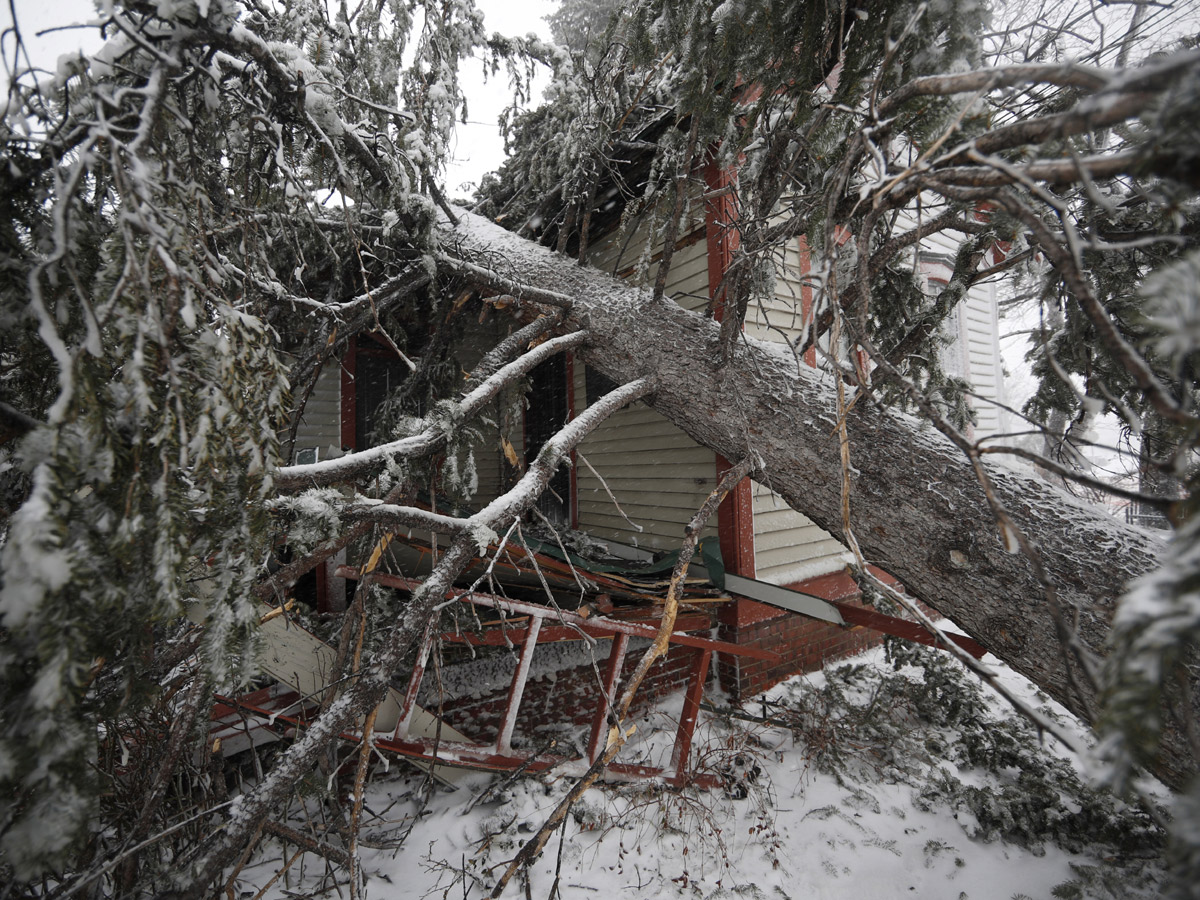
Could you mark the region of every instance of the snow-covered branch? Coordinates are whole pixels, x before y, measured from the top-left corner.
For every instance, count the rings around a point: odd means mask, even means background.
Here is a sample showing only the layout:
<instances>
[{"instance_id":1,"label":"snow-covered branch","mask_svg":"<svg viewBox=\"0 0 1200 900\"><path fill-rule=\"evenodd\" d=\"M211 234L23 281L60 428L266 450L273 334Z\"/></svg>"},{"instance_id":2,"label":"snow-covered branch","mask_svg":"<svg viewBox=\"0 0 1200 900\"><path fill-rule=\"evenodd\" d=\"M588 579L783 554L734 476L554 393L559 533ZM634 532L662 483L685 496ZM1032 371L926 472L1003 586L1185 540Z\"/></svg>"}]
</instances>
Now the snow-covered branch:
<instances>
[{"instance_id":1,"label":"snow-covered branch","mask_svg":"<svg viewBox=\"0 0 1200 900\"><path fill-rule=\"evenodd\" d=\"M448 403L429 418L428 423L416 434L361 451L315 463L282 467L275 476L276 484L283 489L332 484L352 479L377 470L390 460L429 455L444 445L454 430L474 416L497 395L501 388L527 374L541 362L558 353L580 345L587 339L587 332L577 331L544 342L514 361L502 367L457 402Z\"/></svg>"},{"instance_id":2,"label":"snow-covered branch","mask_svg":"<svg viewBox=\"0 0 1200 900\"><path fill-rule=\"evenodd\" d=\"M442 534L456 535L471 527L468 520L440 514L415 507L403 506L381 502L360 501L345 506L340 512L341 517L350 522L368 522L396 528L420 529Z\"/></svg>"}]
</instances>

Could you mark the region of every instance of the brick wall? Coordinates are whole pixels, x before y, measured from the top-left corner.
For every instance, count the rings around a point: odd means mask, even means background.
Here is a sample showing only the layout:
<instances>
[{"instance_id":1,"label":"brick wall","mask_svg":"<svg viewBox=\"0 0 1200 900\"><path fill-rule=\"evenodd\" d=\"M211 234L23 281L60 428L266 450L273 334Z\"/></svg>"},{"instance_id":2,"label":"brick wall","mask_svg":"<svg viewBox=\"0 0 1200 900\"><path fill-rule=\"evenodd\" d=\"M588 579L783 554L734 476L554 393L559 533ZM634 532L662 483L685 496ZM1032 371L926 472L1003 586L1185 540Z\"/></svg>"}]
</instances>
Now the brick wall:
<instances>
[{"instance_id":1,"label":"brick wall","mask_svg":"<svg viewBox=\"0 0 1200 900\"><path fill-rule=\"evenodd\" d=\"M819 670L829 663L881 644L884 637L881 633L865 628L833 625L740 597L721 612L718 638L744 646L753 646L780 654L779 662L741 658L719 654L716 666L720 685L736 704L767 689L792 675ZM859 589L846 573L835 573L787 586L793 589L829 600L862 606ZM876 569L875 575L898 587L896 580Z\"/></svg>"},{"instance_id":2,"label":"brick wall","mask_svg":"<svg viewBox=\"0 0 1200 900\"><path fill-rule=\"evenodd\" d=\"M828 663L879 645L883 638L882 634L863 628L837 626L785 611L772 610L773 616L741 626L722 622L719 633L720 639L744 646L749 645L781 654L779 662L742 658L732 658L720 653L717 665L719 683L736 703L765 690L794 674L819 670ZM859 600L847 600L857 605Z\"/></svg>"}]
</instances>

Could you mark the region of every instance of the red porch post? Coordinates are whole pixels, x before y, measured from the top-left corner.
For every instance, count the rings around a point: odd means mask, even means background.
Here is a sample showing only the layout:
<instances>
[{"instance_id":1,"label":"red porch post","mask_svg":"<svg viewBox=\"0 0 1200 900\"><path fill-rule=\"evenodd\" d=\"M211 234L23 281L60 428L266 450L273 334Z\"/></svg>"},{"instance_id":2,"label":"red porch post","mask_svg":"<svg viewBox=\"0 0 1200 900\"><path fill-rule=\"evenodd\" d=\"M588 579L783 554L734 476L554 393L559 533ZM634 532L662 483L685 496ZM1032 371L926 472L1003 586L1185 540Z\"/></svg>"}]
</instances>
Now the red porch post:
<instances>
[{"instance_id":1,"label":"red porch post","mask_svg":"<svg viewBox=\"0 0 1200 900\"><path fill-rule=\"evenodd\" d=\"M719 321L723 314L723 306L720 300L724 290L722 282L739 242L736 204L731 190L737 179L733 169L722 169L710 160L704 170L708 198L705 205L709 295L713 298L716 317ZM721 553L726 571L748 577L755 576L753 507L751 480L746 477L729 494L718 508L718 530ZM718 481L732 464L718 453L716 460L716 476Z\"/></svg>"}]
</instances>

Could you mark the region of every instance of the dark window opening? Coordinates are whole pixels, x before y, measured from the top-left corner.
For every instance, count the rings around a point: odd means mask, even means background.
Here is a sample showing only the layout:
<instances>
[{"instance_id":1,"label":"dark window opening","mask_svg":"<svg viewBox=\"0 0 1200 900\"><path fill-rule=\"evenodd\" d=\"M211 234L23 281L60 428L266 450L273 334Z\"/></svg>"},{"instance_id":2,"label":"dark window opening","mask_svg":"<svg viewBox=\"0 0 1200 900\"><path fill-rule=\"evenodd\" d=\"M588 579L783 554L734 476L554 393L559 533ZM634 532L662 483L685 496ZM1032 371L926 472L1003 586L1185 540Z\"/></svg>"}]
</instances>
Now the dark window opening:
<instances>
[{"instance_id":1,"label":"dark window opening","mask_svg":"<svg viewBox=\"0 0 1200 900\"><path fill-rule=\"evenodd\" d=\"M588 408L592 406L605 395L620 386L617 382L589 366L585 370L586 399Z\"/></svg>"},{"instance_id":2,"label":"dark window opening","mask_svg":"<svg viewBox=\"0 0 1200 900\"><path fill-rule=\"evenodd\" d=\"M379 416L380 408L391 392L396 389L408 374L407 368L389 348L368 345L358 347L355 362L355 427L356 449L362 450L386 441L387 437L376 433L380 425Z\"/></svg>"},{"instance_id":3,"label":"dark window opening","mask_svg":"<svg viewBox=\"0 0 1200 900\"><path fill-rule=\"evenodd\" d=\"M567 423L570 412L568 397L567 370L565 357L558 355L542 363L530 373L530 390L525 418L525 460L527 465L532 463L543 446ZM561 525L570 525L570 470L565 464L558 469L537 502L537 508L551 522Z\"/></svg>"}]
</instances>

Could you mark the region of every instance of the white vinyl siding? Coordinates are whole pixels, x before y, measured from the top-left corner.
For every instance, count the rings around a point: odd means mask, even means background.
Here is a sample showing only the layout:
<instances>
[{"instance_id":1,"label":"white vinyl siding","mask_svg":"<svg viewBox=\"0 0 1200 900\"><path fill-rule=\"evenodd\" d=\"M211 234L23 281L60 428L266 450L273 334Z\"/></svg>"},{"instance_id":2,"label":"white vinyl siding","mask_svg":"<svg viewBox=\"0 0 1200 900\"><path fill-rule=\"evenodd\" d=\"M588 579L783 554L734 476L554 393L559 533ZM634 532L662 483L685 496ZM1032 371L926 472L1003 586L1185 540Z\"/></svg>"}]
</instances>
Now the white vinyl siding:
<instances>
[{"instance_id":1,"label":"white vinyl siding","mask_svg":"<svg viewBox=\"0 0 1200 900\"><path fill-rule=\"evenodd\" d=\"M776 270L774 289L771 295L763 301L754 301L749 306L745 323L745 332L748 336L764 340L783 342L785 335L788 342L796 343L804 334L803 308L801 291L803 286L801 259L798 239L789 239L781 253L781 264Z\"/></svg>"},{"instance_id":2,"label":"white vinyl siding","mask_svg":"<svg viewBox=\"0 0 1200 900\"><path fill-rule=\"evenodd\" d=\"M998 314L994 286L980 283L969 290L960 321L960 337L965 336L969 369L966 376L980 398L971 398L977 417L974 432L976 438L1000 433L1007 430L1005 413L994 404L1005 402L1003 367L999 346Z\"/></svg>"},{"instance_id":3,"label":"white vinyl siding","mask_svg":"<svg viewBox=\"0 0 1200 900\"><path fill-rule=\"evenodd\" d=\"M776 584L785 585L842 570L852 557L841 543L802 514L790 508L778 494L758 482L753 482L753 496L756 579Z\"/></svg>"},{"instance_id":4,"label":"white vinyl siding","mask_svg":"<svg viewBox=\"0 0 1200 900\"><path fill-rule=\"evenodd\" d=\"M668 278L667 293L685 308L694 311L703 311L709 300L707 244L704 232L702 203L696 197L692 202L688 218L680 231L680 240L671 262L671 270ZM657 259L649 264L644 280L633 281L646 244L647 228L644 217L634 227L632 236L617 231L604 236L589 250L589 264L609 274L626 276L634 283L647 287L653 286L658 270Z\"/></svg>"},{"instance_id":5,"label":"white vinyl siding","mask_svg":"<svg viewBox=\"0 0 1200 900\"><path fill-rule=\"evenodd\" d=\"M694 442L670 422L640 402L616 413L578 448L615 497L622 511L641 531L624 518L597 477L581 460L576 464L579 528L595 537L653 549L677 549L684 537L684 528L715 485L715 458L713 452ZM583 398L582 378L577 379L577 397ZM708 534L715 534L715 528L709 527Z\"/></svg>"},{"instance_id":6,"label":"white vinyl siding","mask_svg":"<svg viewBox=\"0 0 1200 900\"><path fill-rule=\"evenodd\" d=\"M838 571L852 558L841 542L800 513L790 508L784 500L767 486L753 482L753 495L756 579L776 584L786 585ZM764 340L797 344L805 334L802 291L806 274L803 270L799 239L790 239L782 250L776 271L774 289L769 297L749 307L745 324L745 334Z\"/></svg>"},{"instance_id":7,"label":"white vinyl siding","mask_svg":"<svg viewBox=\"0 0 1200 900\"><path fill-rule=\"evenodd\" d=\"M316 449L320 460L341 455L341 416L340 412L341 378L340 360L333 359L326 362L319 375L315 386L307 401L297 432L295 451Z\"/></svg>"},{"instance_id":8,"label":"white vinyl siding","mask_svg":"<svg viewBox=\"0 0 1200 900\"><path fill-rule=\"evenodd\" d=\"M641 402L615 413L584 441L579 450L603 479L630 520L644 530L639 532L621 516L596 476L581 461L576 466L579 528L597 538L662 550L677 549L684 537L684 528L715 485L715 455ZM667 287L668 293L690 309L706 305L708 280L706 246L702 240L676 250ZM578 360L575 367L576 410L586 407L585 366ZM610 269L614 242L612 236L598 246L592 258L598 265L608 260ZM715 518L705 534L716 536Z\"/></svg>"},{"instance_id":9,"label":"white vinyl siding","mask_svg":"<svg viewBox=\"0 0 1200 900\"><path fill-rule=\"evenodd\" d=\"M977 418L972 437L977 438L1005 431L1005 416L995 403L1005 403L1002 360L998 342L998 315L995 286L985 282L974 285L946 325L945 333L955 341L943 351L943 363L948 372L966 379L978 397L968 398ZM958 247L953 234L939 234L929 237L922 246L922 270L928 277L945 280L952 274L952 266ZM931 292L938 289L938 283L929 286Z\"/></svg>"},{"instance_id":10,"label":"white vinyl siding","mask_svg":"<svg viewBox=\"0 0 1200 900\"><path fill-rule=\"evenodd\" d=\"M647 529L640 536L622 519L594 477L581 464L578 469L580 527L599 537L660 549L678 546L685 525L715 484L715 454L705 450L660 416L641 405L619 413L587 441L582 451L603 476L630 518ZM790 507L765 485L753 484L755 560L757 578L781 585L841 570L849 554L837 540ZM784 333L793 342L802 334L799 242L789 241L783 257L786 267L778 273L773 297L765 304L753 304L748 313L745 331L750 336L779 341ZM668 291L687 308L700 311L708 298L707 242L702 239L675 251ZM612 267L612 243L600 244L593 259ZM576 396L582 397L582 380ZM629 244L637 247L638 235Z\"/></svg>"}]
</instances>

